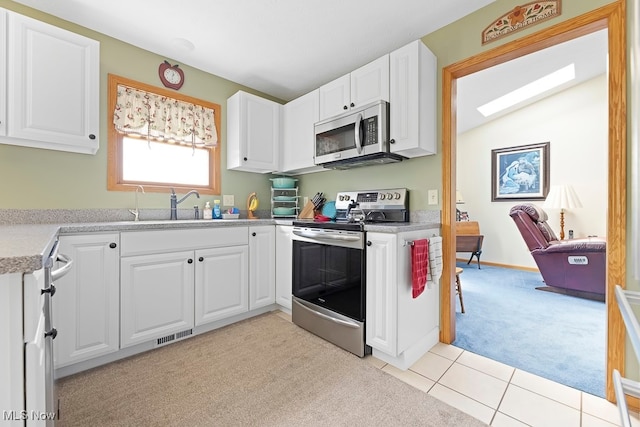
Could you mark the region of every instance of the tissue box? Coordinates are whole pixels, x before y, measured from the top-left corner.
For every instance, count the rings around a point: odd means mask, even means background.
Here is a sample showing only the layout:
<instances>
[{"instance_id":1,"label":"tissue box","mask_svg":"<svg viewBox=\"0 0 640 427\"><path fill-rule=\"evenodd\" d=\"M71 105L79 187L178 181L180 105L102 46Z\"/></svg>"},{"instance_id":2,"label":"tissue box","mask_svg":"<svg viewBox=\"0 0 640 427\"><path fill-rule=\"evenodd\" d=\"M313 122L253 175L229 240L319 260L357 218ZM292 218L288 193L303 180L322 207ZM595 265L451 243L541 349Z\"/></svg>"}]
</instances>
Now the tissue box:
<instances>
[{"instance_id":1,"label":"tissue box","mask_svg":"<svg viewBox=\"0 0 640 427\"><path fill-rule=\"evenodd\" d=\"M238 219L239 217L239 213L234 214L224 213L222 215L222 219Z\"/></svg>"}]
</instances>

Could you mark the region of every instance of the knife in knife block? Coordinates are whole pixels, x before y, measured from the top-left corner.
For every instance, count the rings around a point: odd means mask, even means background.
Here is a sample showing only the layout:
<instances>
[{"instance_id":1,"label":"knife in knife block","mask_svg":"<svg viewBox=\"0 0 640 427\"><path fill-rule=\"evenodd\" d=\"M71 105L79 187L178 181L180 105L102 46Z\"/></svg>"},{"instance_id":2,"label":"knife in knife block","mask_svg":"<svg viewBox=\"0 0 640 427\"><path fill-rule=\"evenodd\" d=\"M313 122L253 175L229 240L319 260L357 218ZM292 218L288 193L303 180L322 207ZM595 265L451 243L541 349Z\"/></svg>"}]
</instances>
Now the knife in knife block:
<instances>
[{"instance_id":1,"label":"knife in knife block","mask_svg":"<svg viewBox=\"0 0 640 427\"><path fill-rule=\"evenodd\" d=\"M299 215L299 219L313 219L315 214L314 208L315 208L314 204L310 201L308 201L305 205L301 211Z\"/></svg>"}]
</instances>

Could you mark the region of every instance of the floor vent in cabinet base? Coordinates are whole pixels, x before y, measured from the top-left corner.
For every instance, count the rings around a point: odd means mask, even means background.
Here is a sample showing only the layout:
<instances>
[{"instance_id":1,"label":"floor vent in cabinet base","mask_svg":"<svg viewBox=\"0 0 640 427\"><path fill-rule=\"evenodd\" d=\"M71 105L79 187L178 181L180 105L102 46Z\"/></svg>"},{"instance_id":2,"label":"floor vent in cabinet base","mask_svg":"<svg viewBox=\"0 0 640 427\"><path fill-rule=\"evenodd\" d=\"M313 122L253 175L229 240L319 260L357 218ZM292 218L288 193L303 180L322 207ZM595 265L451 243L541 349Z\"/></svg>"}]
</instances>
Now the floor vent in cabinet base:
<instances>
[{"instance_id":1,"label":"floor vent in cabinet base","mask_svg":"<svg viewBox=\"0 0 640 427\"><path fill-rule=\"evenodd\" d=\"M184 338L192 335L193 334L193 330L192 329L188 329L188 330L183 331L163 337L157 339L156 346L157 347L163 346L170 343Z\"/></svg>"}]
</instances>

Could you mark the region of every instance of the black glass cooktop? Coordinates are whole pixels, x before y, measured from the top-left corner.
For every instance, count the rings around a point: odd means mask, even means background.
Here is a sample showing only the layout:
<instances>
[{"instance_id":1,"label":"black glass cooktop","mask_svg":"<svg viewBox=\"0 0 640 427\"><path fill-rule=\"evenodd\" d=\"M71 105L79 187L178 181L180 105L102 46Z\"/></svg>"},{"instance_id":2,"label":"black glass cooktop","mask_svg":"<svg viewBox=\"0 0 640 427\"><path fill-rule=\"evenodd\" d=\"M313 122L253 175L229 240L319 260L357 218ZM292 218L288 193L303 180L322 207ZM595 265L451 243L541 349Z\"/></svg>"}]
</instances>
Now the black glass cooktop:
<instances>
[{"instance_id":1,"label":"black glass cooktop","mask_svg":"<svg viewBox=\"0 0 640 427\"><path fill-rule=\"evenodd\" d=\"M351 222L329 221L323 222L311 220L298 220L293 222L293 226L298 226L314 228L329 229L343 230L352 231L364 231L364 223Z\"/></svg>"}]
</instances>

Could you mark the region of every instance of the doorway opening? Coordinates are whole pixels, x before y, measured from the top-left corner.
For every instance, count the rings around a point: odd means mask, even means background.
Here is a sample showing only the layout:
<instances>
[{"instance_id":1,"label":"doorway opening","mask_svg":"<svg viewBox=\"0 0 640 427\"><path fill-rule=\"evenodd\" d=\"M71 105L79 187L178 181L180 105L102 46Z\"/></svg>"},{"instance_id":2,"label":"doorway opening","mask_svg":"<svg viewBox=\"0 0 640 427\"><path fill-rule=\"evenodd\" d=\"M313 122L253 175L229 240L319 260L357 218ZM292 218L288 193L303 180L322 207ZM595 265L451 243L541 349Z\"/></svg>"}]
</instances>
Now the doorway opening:
<instances>
[{"instance_id":1,"label":"doorway opening","mask_svg":"<svg viewBox=\"0 0 640 427\"><path fill-rule=\"evenodd\" d=\"M441 342L450 343L455 340L455 228L456 157L457 142L456 109L457 79L490 67L602 29L607 29L609 50L608 99L609 120L608 129L608 165L607 240L607 275L606 294L607 320L606 399L615 401L611 378L613 368L624 371L624 328L616 307L613 289L615 284L624 284L626 276L625 256L626 248L626 59L625 11L624 2L616 2L517 40L443 68L442 82L443 102L442 108L443 172L443 201L442 224L444 262L441 298Z\"/></svg>"}]
</instances>

